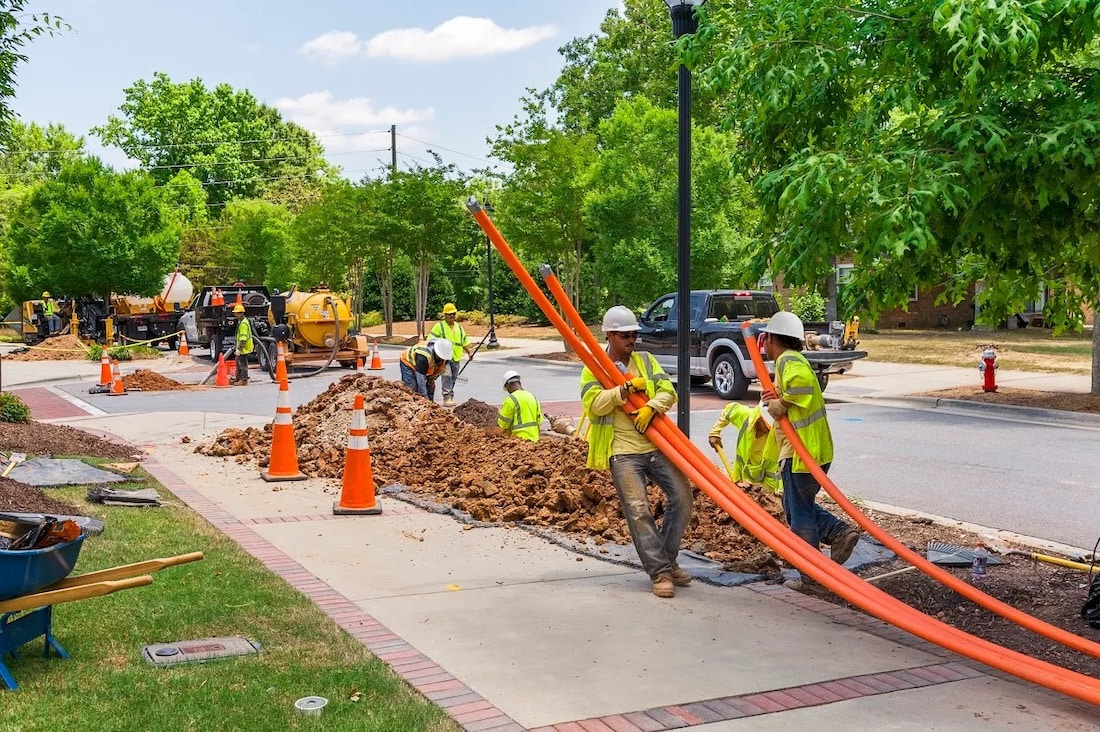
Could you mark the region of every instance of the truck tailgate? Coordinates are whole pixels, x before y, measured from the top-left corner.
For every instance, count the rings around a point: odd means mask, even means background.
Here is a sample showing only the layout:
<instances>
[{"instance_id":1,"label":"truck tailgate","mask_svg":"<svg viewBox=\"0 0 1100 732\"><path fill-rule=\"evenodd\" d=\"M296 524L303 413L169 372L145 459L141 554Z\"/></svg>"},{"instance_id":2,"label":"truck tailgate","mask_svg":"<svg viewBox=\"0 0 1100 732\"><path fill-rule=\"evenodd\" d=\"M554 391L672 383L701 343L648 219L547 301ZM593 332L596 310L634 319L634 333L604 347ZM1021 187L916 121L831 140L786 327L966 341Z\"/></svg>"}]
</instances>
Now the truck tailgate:
<instances>
[{"instance_id":1,"label":"truck tailgate","mask_svg":"<svg viewBox=\"0 0 1100 732\"><path fill-rule=\"evenodd\" d=\"M868 353L864 351L830 351L802 351L803 354L811 365L818 369L861 359L867 357Z\"/></svg>"}]
</instances>

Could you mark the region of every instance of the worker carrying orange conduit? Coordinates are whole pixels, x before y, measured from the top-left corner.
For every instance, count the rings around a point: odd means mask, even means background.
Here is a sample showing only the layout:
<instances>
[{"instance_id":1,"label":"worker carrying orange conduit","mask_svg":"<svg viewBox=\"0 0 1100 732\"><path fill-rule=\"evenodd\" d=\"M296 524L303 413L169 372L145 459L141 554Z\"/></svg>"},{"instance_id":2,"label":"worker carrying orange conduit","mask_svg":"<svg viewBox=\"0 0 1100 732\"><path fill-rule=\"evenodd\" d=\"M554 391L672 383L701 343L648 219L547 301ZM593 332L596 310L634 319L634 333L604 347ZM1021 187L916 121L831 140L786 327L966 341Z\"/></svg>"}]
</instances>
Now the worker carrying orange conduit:
<instances>
[{"instance_id":1,"label":"worker carrying orange conduit","mask_svg":"<svg viewBox=\"0 0 1100 732\"><path fill-rule=\"evenodd\" d=\"M692 481L738 523L803 573L873 616L942 647L1034 683L1096 705L1100 705L1100 680L1051 664L976 637L922 613L853 575L790 531L736 486L664 415L657 416L645 434ZM561 316L521 263L480 205L471 197L466 206L536 304L606 389L625 382L585 325L548 266L542 269L545 280L572 326ZM1100 646L1078 638L1089 649L1066 643L1093 655L1100 653ZM629 402L631 410L644 406L643 398L631 394ZM823 486L833 486L817 475ZM858 522L874 536L876 532ZM758 365L758 375L767 375ZM1028 621L1046 625L1033 618ZM750 354L756 343L750 343Z\"/></svg>"}]
</instances>

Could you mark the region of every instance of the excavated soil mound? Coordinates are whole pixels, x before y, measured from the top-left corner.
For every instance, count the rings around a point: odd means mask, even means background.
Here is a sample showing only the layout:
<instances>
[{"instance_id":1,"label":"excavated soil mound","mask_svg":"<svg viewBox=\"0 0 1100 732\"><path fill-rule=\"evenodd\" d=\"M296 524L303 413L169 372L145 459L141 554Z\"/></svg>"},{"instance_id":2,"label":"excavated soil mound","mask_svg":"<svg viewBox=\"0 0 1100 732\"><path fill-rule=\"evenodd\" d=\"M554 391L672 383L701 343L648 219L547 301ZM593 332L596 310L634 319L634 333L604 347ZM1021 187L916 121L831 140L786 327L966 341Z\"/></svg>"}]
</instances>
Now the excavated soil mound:
<instances>
[{"instance_id":1,"label":"excavated soil mound","mask_svg":"<svg viewBox=\"0 0 1100 732\"><path fill-rule=\"evenodd\" d=\"M70 504L54 499L39 489L31 486L24 485L8 478L0 478L0 511L47 513L70 515L80 515L82 510Z\"/></svg>"},{"instance_id":2,"label":"excavated soil mound","mask_svg":"<svg viewBox=\"0 0 1100 732\"><path fill-rule=\"evenodd\" d=\"M462 421L474 426L484 428L492 428L497 426L498 409L476 399L470 399L453 409L453 414Z\"/></svg>"},{"instance_id":3,"label":"excavated soil mound","mask_svg":"<svg viewBox=\"0 0 1100 732\"><path fill-rule=\"evenodd\" d=\"M123 383L126 389L136 389L144 391L166 391L187 390L192 389L190 385L184 384L147 369L139 369L123 377Z\"/></svg>"},{"instance_id":4,"label":"excavated soil mound","mask_svg":"<svg viewBox=\"0 0 1100 732\"><path fill-rule=\"evenodd\" d=\"M20 361L69 360L87 360L88 346L74 335L66 334L45 339L37 345L15 353L5 358Z\"/></svg>"},{"instance_id":5,"label":"excavated soil mound","mask_svg":"<svg viewBox=\"0 0 1100 732\"><path fill-rule=\"evenodd\" d=\"M546 438L537 443L516 439L466 423L452 412L410 392L401 385L363 374L346 375L296 412L295 423L300 471L312 477L340 477L350 422L350 408L356 392L364 395L374 478L381 484L399 483L487 522L517 521L564 530L601 542L630 543L629 534L608 471L586 469L587 445L579 440ZM755 571L767 550L704 496L697 493L696 509L682 546L717 560L736 571ZM196 446L197 453L224 457L235 456L241 462L255 459L261 468L267 465L270 442L270 428L226 429L212 443ZM777 498L761 492L753 497L775 516L783 515ZM650 503L657 517L664 513L659 489L651 488ZM457 414L484 412L482 402L455 408Z\"/></svg>"}]
</instances>

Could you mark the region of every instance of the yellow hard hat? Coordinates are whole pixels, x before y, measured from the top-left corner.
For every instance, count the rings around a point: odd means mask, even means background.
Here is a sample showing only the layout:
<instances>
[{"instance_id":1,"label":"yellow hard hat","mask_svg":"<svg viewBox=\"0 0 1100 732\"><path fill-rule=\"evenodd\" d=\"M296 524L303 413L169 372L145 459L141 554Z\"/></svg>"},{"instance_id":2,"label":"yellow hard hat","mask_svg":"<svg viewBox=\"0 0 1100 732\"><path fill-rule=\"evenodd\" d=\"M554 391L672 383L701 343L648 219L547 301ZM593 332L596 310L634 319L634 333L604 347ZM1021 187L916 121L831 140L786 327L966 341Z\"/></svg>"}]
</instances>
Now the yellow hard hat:
<instances>
[{"instance_id":1,"label":"yellow hard hat","mask_svg":"<svg viewBox=\"0 0 1100 732\"><path fill-rule=\"evenodd\" d=\"M51 296L50 292L49 291L45 291L42 293L42 297L45 298L50 298Z\"/></svg>"},{"instance_id":2,"label":"yellow hard hat","mask_svg":"<svg viewBox=\"0 0 1100 732\"><path fill-rule=\"evenodd\" d=\"M243 304L236 304L233 309L234 314L235 313L245 313L245 308Z\"/></svg>"},{"instance_id":3,"label":"yellow hard hat","mask_svg":"<svg viewBox=\"0 0 1100 732\"><path fill-rule=\"evenodd\" d=\"M454 303L446 303L443 308L443 315L457 313L457 308Z\"/></svg>"}]
</instances>

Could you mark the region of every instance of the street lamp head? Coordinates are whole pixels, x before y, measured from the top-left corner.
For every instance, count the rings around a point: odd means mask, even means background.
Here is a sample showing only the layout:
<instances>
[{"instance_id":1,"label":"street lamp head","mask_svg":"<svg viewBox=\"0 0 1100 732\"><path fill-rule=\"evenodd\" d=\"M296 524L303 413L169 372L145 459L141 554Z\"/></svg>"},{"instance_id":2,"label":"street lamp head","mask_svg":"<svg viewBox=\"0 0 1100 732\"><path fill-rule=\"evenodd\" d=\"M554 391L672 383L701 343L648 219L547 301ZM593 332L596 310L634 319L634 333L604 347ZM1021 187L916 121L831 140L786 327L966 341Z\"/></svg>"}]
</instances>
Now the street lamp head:
<instances>
[{"instance_id":1,"label":"street lamp head","mask_svg":"<svg viewBox=\"0 0 1100 732\"><path fill-rule=\"evenodd\" d=\"M672 20L674 37L679 38L685 35L695 33L698 28L698 24L695 15L695 9L703 4L706 0L664 0L669 8Z\"/></svg>"},{"instance_id":2,"label":"street lamp head","mask_svg":"<svg viewBox=\"0 0 1100 732\"><path fill-rule=\"evenodd\" d=\"M670 9L674 9L680 6L701 6L706 0L664 0Z\"/></svg>"}]
</instances>

